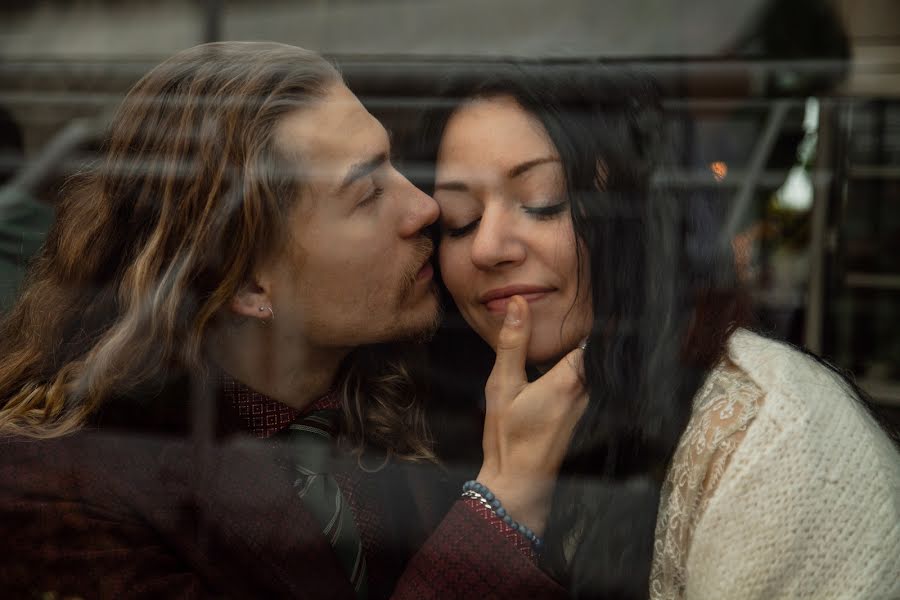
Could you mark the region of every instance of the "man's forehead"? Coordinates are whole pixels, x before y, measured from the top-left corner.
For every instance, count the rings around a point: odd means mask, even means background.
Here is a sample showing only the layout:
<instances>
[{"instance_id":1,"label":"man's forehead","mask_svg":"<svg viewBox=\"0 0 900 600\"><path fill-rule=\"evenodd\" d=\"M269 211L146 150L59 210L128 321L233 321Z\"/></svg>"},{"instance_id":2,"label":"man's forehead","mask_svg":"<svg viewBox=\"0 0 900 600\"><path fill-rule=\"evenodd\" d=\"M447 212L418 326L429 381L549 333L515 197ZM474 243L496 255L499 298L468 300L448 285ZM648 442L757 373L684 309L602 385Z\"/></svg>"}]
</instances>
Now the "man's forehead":
<instances>
[{"instance_id":1,"label":"man's forehead","mask_svg":"<svg viewBox=\"0 0 900 600\"><path fill-rule=\"evenodd\" d=\"M387 138L383 127L363 106L353 93L342 84L336 84L318 103L286 115L276 126L276 143L281 153L302 172L297 174L308 182L338 185L350 166L383 150Z\"/></svg>"}]
</instances>

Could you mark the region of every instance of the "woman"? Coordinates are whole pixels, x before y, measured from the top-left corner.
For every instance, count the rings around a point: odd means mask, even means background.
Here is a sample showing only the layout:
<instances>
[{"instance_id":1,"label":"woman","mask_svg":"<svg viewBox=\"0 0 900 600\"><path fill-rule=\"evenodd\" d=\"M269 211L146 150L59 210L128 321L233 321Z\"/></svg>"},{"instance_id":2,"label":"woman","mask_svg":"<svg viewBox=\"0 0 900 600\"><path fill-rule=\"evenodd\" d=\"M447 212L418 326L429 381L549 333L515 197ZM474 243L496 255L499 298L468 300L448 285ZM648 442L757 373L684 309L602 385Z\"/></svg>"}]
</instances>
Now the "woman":
<instances>
[{"instance_id":1,"label":"woman","mask_svg":"<svg viewBox=\"0 0 900 600\"><path fill-rule=\"evenodd\" d=\"M527 300L534 322L527 363L538 373L581 345L590 401L571 441L547 526L543 563L576 597L655 598L896 597L900 592L900 470L895 449L847 382L809 355L746 331L746 303L735 283L728 240L720 241L715 224L724 204L719 199L651 187L655 167L662 163L661 116L654 87L637 77L594 72L584 79L524 67L504 69L451 86L445 103L427 119L424 140L435 140L425 153L435 158L434 195L441 208L439 259L441 279L461 316L490 347L497 350L503 310L515 295ZM467 359L452 352L458 342L439 344L438 364L454 364Z\"/></svg>"},{"instance_id":2,"label":"woman","mask_svg":"<svg viewBox=\"0 0 900 600\"><path fill-rule=\"evenodd\" d=\"M437 205L391 166L388 134L343 83L336 69L316 53L281 44L232 42L203 45L183 51L150 71L129 92L111 124L103 158L72 186L14 308L0 326L0 523L7 545L0 557L0 588L12 597L229 597L428 598L464 590L480 595L553 596L560 588L531 561L530 547L512 527L473 498L458 501L427 541L428 518L407 474L389 459L426 463L434 460L403 341L426 334L438 317L429 261L432 245L423 230L437 219ZM533 523L531 512L546 513L550 487L523 486L517 475L538 467L555 474L583 401L576 401L543 434L563 441L547 452L503 454L524 445L508 417L522 412L515 406L490 422L497 453L486 456L483 478L503 493L520 522ZM522 384L523 356L496 376L491 403L541 408L542 387ZM580 384L575 370L556 369L556 394ZM508 331L516 359L525 322L520 321ZM503 567L516 575L510 582L494 576Z\"/></svg>"}]
</instances>

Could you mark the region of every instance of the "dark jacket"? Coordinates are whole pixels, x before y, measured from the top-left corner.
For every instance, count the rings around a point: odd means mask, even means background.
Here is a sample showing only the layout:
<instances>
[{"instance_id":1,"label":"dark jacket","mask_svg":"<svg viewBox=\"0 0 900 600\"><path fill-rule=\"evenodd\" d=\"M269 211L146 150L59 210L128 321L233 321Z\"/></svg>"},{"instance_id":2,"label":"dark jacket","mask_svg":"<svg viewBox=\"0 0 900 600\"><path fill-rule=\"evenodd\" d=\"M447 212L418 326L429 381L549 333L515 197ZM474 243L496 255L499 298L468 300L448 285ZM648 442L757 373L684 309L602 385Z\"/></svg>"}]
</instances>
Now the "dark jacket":
<instances>
[{"instance_id":1,"label":"dark jacket","mask_svg":"<svg viewBox=\"0 0 900 600\"><path fill-rule=\"evenodd\" d=\"M290 477L272 445L243 436L223 435L221 418L217 436L189 426L190 403L163 390L150 403L144 398L113 402L92 427L62 438L47 440L8 439L0 442L0 535L5 541L0 560L0 595L12 598L39 598L52 591L56 597L111 598L136 597L159 598L244 597L277 598L355 598L348 581L320 528L295 494ZM369 598L550 597L562 594L561 589L495 529L463 503L456 502L430 536L438 512L443 512L456 492L444 489L434 470L393 466L373 474L356 469L348 476L365 480L358 487L361 503L387 534L366 550L370 568Z\"/></svg>"}]
</instances>

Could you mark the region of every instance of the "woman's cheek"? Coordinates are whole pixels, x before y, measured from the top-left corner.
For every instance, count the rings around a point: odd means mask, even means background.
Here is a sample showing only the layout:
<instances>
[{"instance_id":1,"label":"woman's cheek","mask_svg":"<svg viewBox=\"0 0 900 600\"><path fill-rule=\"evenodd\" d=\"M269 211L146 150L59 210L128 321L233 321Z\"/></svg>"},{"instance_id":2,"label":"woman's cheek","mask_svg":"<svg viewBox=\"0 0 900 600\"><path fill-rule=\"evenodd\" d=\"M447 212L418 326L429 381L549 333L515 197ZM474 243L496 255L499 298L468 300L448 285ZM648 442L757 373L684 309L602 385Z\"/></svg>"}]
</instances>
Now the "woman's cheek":
<instances>
[{"instance_id":1,"label":"woman's cheek","mask_svg":"<svg viewBox=\"0 0 900 600\"><path fill-rule=\"evenodd\" d=\"M465 298L471 295L471 290L466 290L467 279L463 253L459 249L456 244L442 242L439 252L438 260L441 271L442 280L457 307L462 311L468 320L468 308L465 304Z\"/></svg>"},{"instance_id":2,"label":"woman's cheek","mask_svg":"<svg viewBox=\"0 0 900 600\"><path fill-rule=\"evenodd\" d=\"M482 305L475 300L476 293L471 287L473 279L473 270L468 245L461 240L441 241L438 258L443 282L463 318L472 329L494 349L500 326L486 315Z\"/></svg>"},{"instance_id":3,"label":"woman's cheek","mask_svg":"<svg viewBox=\"0 0 900 600\"><path fill-rule=\"evenodd\" d=\"M456 258L457 252L453 250L452 243L443 241L439 249L438 262L440 267L442 280L455 301L459 294L456 283L459 279L459 271L461 267Z\"/></svg>"}]
</instances>

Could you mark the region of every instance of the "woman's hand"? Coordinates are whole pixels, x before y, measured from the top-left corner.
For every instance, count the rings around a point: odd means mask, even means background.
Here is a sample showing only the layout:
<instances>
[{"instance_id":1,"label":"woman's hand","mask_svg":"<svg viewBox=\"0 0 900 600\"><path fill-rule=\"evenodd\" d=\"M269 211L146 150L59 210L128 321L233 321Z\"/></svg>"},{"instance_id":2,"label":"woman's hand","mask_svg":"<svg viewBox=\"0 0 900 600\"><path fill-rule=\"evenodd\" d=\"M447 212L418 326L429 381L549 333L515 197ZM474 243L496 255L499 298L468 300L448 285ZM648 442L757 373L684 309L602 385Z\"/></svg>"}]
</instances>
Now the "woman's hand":
<instances>
[{"instance_id":1,"label":"woman's hand","mask_svg":"<svg viewBox=\"0 0 900 600\"><path fill-rule=\"evenodd\" d=\"M527 301L515 295L509 302L505 319L497 343L495 364L486 385L486 410L483 440L484 460L477 480L490 489L513 519L529 527L539 536L543 533L557 475L575 427L587 404L588 395L583 383L583 350L577 347L539 379L529 384L525 375L526 358L531 330L531 317Z\"/></svg>"}]
</instances>

